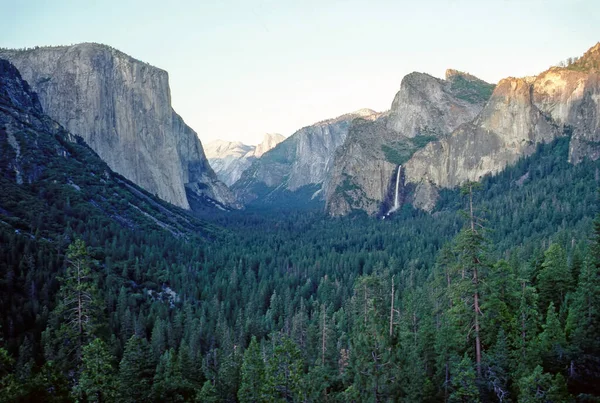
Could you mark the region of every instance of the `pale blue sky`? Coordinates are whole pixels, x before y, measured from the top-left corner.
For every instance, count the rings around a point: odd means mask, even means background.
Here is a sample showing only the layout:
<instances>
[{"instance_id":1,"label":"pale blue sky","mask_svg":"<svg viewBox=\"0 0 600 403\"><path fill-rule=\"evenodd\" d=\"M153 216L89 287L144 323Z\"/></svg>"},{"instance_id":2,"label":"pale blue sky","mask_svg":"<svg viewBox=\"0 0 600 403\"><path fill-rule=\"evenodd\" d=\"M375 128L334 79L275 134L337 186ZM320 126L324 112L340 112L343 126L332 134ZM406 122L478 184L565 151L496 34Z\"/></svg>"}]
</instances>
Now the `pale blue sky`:
<instances>
[{"instance_id":1,"label":"pale blue sky","mask_svg":"<svg viewBox=\"0 0 600 403\"><path fill-rule=\"evenodd\" d=\"M361 108L388 109L404 75L417 70L442 78L446 68L465 70L493 83L506 76L533 75L567 57L579 55L600 40L600 4L599 0L409 1L259 0L183 1L0 0L3 17L0 47L71 44L87 41L105 43L169 72L174 108L204 141L219 138L255 143L266 132L278 132L288 136L303 126Z\"/></svg>"}]
</instances>

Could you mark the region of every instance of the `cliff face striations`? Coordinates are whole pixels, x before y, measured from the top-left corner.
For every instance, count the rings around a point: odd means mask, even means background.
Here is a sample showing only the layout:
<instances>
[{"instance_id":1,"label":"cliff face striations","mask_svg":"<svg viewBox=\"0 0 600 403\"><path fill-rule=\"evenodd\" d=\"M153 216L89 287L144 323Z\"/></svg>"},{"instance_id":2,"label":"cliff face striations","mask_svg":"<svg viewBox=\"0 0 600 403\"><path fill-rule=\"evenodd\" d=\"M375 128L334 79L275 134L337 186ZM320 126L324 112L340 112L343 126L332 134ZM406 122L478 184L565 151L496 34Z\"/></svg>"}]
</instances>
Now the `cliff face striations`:
<instances>
[{"instance_id":1,"label":"cliff face striations","mask_svg":"<svg viewBox=\"0 0 600 403\"><path fill-rule=\"evenodd\" d=\"M427 193L433 187L454 187L468 180L478 180L484 175L497 173L520 158L532 154L538 144L549 142L560 136L571 135L569 158L570 163L579 163L585 158L598 159L600 155L600 81L598 72L600 68L600 43L592 48L580 59L566 67L553 67L535 77L521 78L508 78L500 81L492 96L478 117L471 122L461 126L449 137L433 143L416 153L406 165L406 181L417 183L414 206L428 210L434 209L437 193Z\"/></svg>"},{"instance_id":2,"label":"cliff face striations","mask_svg":"<svg viewBox=\"0 0 600 403\"><path fill-rule=\"evenodd\" d=\"M186 190L209 204L217 204L223 207L238 207L233 195L225 185L217 179L204 154L203 148L196 134L172 108L167 72L144 63L104 45L85 43L73 46L40 48L22 51L0 50L0 56L10 60L19 70L24 78L38 95L44 111L71 132L81 136L100 157L114 170L150 192L171 203L184 208L190 208Z\"/></svg>"},{"instance_id":3,"label":"cliff face striations","mask_svg":"<svg viewBox=\"0 0 600 403\"><path fill-rule=\"evenodd\" d=\"M332 178L326 189L327 210L333 215L342 215L354 210L362 210L370 214L385 214L391 210L391 200L397 200L398 196L391 193L400 193L416 207L429 211L434 209L440 188L451 188L470 180L478 180L485 175L497 173L524 156L532 155L538 144L549 142L560 136L571 136L569 158L570 163L578 163L585 158L600 159L600 42L580 57L561 67L553 67L535 77L502 79L495 88L467 74L449 70L444 81L423 74L413 73L406 76L388 114L370 125L360 124L350 129L350 135L336 156Z\"/></svg>"},{"instance_id":4,"label":"cliff face striations","mask_svg":"<svg viewBox=\"0 0 600 403\"><path fill-rule=\"evenodd\" d=\"M401 87L394 99L390 111L374 122L356 121L344 143L336 154L331 180L325 186L327 211L333 215L343 215L355 210L362 210L371 215L389 210L391 202L396 198L389 192L396 192L396 175L400 166L410 159L414 152L429 142L449 133L461 124L470 121L479 113L492 90L493 86L468 74L448 69L445 81L422 73L411 73L402 80Z\"/></svg>"},{"instance_id":5,"label":"cliff face striations","mask_svg":"<svg viewBox=\"0 0 600 403\"><path fill-rule=\"evenodd\" d=\"M380 114L368 109L361 110L324 121L302 128L254 161L232 188L245 203L271 196L278 191L294 192L308 185L313 185L314 189L320 188L327 179L332 167L334 153L345 140L352 121L357 118L370 119L376 118Z\"/></svg>"}]
</instances>

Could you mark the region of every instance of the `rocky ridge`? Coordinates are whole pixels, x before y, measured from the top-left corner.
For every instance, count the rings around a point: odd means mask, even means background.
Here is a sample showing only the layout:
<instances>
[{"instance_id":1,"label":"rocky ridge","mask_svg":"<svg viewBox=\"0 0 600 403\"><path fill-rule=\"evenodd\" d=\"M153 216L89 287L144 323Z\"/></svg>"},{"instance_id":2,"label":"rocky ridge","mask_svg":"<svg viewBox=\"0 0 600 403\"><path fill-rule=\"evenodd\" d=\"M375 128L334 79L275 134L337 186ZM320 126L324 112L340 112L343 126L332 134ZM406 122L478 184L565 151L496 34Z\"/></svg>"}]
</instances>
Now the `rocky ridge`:
<instances>
[{"instance_id":1,"label":"rocky ridge","mask_svg":"<svg viewBox=\"0 0 600 403\"><path fill-rule=\"evenodd\" d=\"M388 211L395 197L391 193L399 167L407 161L415 151L428 142L447 135L459 125L472 120L483 107L492 90L493 86L471 75L454 70L448 70L444 80L422 73L412 73L404 77L399 90L394 99L390 111L373 122L357 120L351 128L346 140L336 153L331 178L325 186L326 208L331 215L344 215L354 210L362 210L372 215Z\"/></svg>"},{"instance_id":2,"label":"rocky ridge","mask_svg":"<svg viewBox=\"0 0 600 403\"><path fill-rule=\"evenodd\" d=\"M45 114L38 97L10 62L0 58L0 187L3 191L0 195L0 225L14 228L15 233L28 233L33 216L40 223L36 234L27 234L32 238L40 236L66 235L64 227L46 223L53 222L59 217L61 222L73 222L84 219L100 220L107 223L114 222L125 229L164 230L178 237L184 237L204 231L207 227L182 209L160 200L111 170L103 160L79 137L68 132L59 124Z\"/></svg>"},{"instance_id":3,"label":"rocky ridge","mask_svg":"<svg viewBox=\"0 0 600 403\"><path fill-rule=\"evenodd\" d=\"M600 42L568 66L551 68L535 77L515 78L511 77L501 80L495 88L468 74L447 70L445 87L455 100L470 102L473 108L465 110L443 100L444 89L426 76L413 73L406 76L389 113L374 127L357 126L350 129L350 134L337 155L332 182L327 187L327 210L332 215L343 215L355 210L362 210L370 214L384 214L390 210L390 201L396 189L394 178L401 178L399 189L403 198L419 208L429 211L433 210L438 197L438 189L455 187L468 180L478 180L486 175L498 173L507 166L534 152L538 144L549 142L560 136L571 136L569 158L570 163L577 163L586 158L597 160L600 156ZM428 143L424 141L401 158L390 150L402 151L407 149L407 139L418 139L421 133L432 133L436 137Z\"/></svg>"},{"instance_id":4,"label":"rocky ridge","mask_svg":"<svg viewBox=\"0 0 600 403\"><path fill-rule=\"evenodd\" d=\"M430 211L434 208L437 194L432 188L451 188L469 180L477 180L486 175L497 173L524 156L532 155L538 144L549 142L560 136L571 135L569 158L570 163L580 163L585 157L596 161L600 156L600 43L592 48L573 64L565 67L553 67L535 77L517 78L511 77L501 80L487 104L476 119L458 128L451 136L431 144L416 153L405 166L407 183L417 184L414 206Z\"/></svg>"}]
</instances>

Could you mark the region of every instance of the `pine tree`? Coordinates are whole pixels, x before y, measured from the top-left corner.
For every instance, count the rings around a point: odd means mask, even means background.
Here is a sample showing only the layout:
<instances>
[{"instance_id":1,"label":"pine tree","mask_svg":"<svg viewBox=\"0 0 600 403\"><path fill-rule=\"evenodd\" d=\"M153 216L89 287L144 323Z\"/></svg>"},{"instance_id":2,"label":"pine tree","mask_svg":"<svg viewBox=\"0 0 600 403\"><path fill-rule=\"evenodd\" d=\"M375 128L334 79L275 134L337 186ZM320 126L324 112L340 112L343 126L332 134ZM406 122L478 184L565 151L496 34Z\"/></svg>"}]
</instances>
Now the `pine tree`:
<instances>
[{"instance_id":1,"label":"pine tree","mask_svg":"<svg viewBox=\"0 0 600 403\"><path fill-rule=\"evenodd\" d=\"M600 350L600 340L597 338L600 333L600 271L598 266L594 265L591 256L587 256L583 262L578 280L578 285L572 301L569 307L569 311L566 323L566 330L569 340L580 353L584 352L588 353Z\"/></svg>"},{"instance_id":2,"label":"pine tree","mask_svg":"<svg viewBox=\"0 0 600 403\"><path fill-rule=\"evenodd\" d=\"M519 389L519 402L522 403L570 402L572 399L567 390L567 386L564 378L560 373L553 377L551 374L543 372L542 366L537 366L532 373L521 378L518 383Z\"/></svg>"},{"instance_id":3,"label":"pine tree","mask_svg":"<svg viewBox=\"0 0 600 403\"><path fill-rule=\"evenodd\" d=\"M476 375L473 369L473 363L466 353L465 353L462 359L453 370L452 381L452 391L449 398L449 402L456 403L460 402L463 403L475 403L480 401L479 392L476 383Z\"/></svg>"},{"instance_id":4,"label":"pine tree","mask_svg":"<svg viewBox=\"0 0 600 403\"><path fill-rule=\"evenodd\" d=\"M255 336L253 336L249 345L244 353L242 366L241 369L241 384L237 394L238 398L241 403L257 403L262 401L262 392L265 381L265 364L261 354L260 347Z\"/></svg>"},{"instance_id":5,"label":"pine tree","mask_svg":"<svg viewBox=\"0 0 600 403\"><path fill-rule=\"evenodd\" d=\"M457 256L457 264L453 269L453 279L449 290L452 300L452 307L450 311L456 324L463 327L463 331L472 336L474 341L476 366L478 379L482 377L482 369L481 365L483 353L481 339L482 293L482 283L488 263L484 247L486 240L483 235L483 229L480 218L475 215L473 203L473 191L478 188L478 183L468 182L462 187L461 193L468 196L467 224L455 239L455 252Z\"/></svg>"},{"instance_id":6,"label":"pine tree","mask_svg":"<svg viewBox=\"0 0 600 403\"><path fill-rule=\"evenodd\" d=\"M117 394L117 385L116 372L112 364L113 357L111 356L105 343L100 339L95 339L83 348L82 369L78 384L75 391L77 396L91 402L110 402L115 401Z\"/></svg>"},{"instance_id":7,"label":"pine tree","mask_svg":"<svg viewBox=\"0 0 600 403\"><path fill-rule=\"evenodd\" d=\"M199 403L216 403L220 401L216 388L210 380L204 381L204 383L200 391L198 392L195 400Z\"/></svg>"},{"instance_id":8,"label":"pine tree","mask_svg":"<svg viewBox=\"0 0 600 403\"><path fill-rule=\"evenodd\" d=\"M67 268L65 274L61 279L61 286L58 293L59 299L57 306L52 313L48 327L44 335L45 353L47 358L55 361L66 371L80 365L83 346L91 341L100 323L100 310L97 296L98 292L92 267L92 262L85 244L82 240L77 240L69 246L67 252Z\"/></svg>"},{"instance_id":9,"label":"pine tree","mask_svg":"<svg viewBox=\"0 0 600 403\"><path fill-rule=\"evenodd\" d=\"M551 368L559 369L559 365L564 361L566 353L566 341L565 334L559 319L553 302L550 302L547 312L545 324L542 326L543 330L539 337L539 345L544 357L544 360L547 364L546 368L550 367Z\"/></svg>"},{"instance_id":10,"label":"pine tree","mask_svg":"<svg viewBox=\"0 0 600 403\"><path fill-rule=\"evenodd\" d=\"M126 345L119 369L119 384L120 400L124 402L134 402L145 401L149 399L151 394L153 380L155 373L155 364L153 352L147 340L134 335L128 341Z\"/></svg>"},{"instance_id":11,"label":"pine tree","mask_svg":"<svg viewBox=\"0 0 600 403\"><path fill-rule=\"evenodd\" d=\"M545 253L541 271L537 275L540 309L546 310L551 301L559 311L567 294L571 289L573 284L571 273L567 265L566 253L564 249L561 245L555 243L550 245Z\"/></svg>"},{"instance_id":12,"label":"pine tree","mask_svg":"<svg viewBox=\"0 0 600 403\"><path fill-rule=\"evenodd\" d=\"M275 341L273 352L267 363L265 374L265 396L268 401L299 401L302 395L303 364L300 350L293 341L286 336L281 336L281 338Z\"/></svg>"}]
</instances>

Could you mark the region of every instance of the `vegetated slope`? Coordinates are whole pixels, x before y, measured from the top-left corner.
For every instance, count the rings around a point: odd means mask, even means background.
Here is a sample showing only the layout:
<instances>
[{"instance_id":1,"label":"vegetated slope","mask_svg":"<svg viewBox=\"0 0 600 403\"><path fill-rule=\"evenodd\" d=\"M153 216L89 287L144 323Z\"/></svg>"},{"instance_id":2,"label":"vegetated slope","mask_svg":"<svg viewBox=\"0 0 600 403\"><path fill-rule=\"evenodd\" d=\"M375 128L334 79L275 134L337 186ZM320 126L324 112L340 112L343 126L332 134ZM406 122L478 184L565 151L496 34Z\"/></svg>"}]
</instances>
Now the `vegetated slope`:
<instances>
[{"instance_id":1,"label":"vegetated slope","mask_svg":"<svg viewBox=\"0 0 600 403\"><path fill-rule=\"evenodd\" d=\"M106 210L116 205L105 188L129 198L127 191L111 183L120 177L103 175L106 166L86 146L74 142L53 122L40 116L30 94L10 90L1 107L2 177L10 195L23 193L25 202L2 203L0 234L0 318L2 327L0 397L15 401L67 401L96 398L134 401L203 400L267 399L364 401L373 400L439 401L444 399L497 401L499 393L516 401L542 390L559 402L581 393L598 395L597 309L588 320L587 302L597 305L598 278L588 262L599 261L598 247L588 243L595 206L599 162L586 159L576 166L568 163L569 138L562 138L536 148L534 154L493 177L483 178L483 189L474 199L476 211L487 219L487 248L481 248L482 311L480 335L484 356L482 376L477 376L470 310L471 276L461 277L461 269L473 270L460 241L464 233L441 252L443 245L457 235L465 219L457 212L466 205L458 190L442 190L439 206L431 215L406 205L387 220L373 220L362 213L331 220L324 213L288 211L277 214L255 210L214 215L214 222L228 230L214 235L214 240L186 239L183 223L178 237L137 215L134 207L127 217L140 226L130 229L89 201L103 195ZM61 309L69 283L65 251L77 236L87 241L91 274L88 283L96 292L101 309L93 314L96 326L82 337L64 330ZM29 147L49 161L52 171L29 156ZM26 213L33 209L46 214L41 222ZM63 346L83 344L81 356ZM102 362L99 373L85 362ZM25 84L15 79L5 87Z\"/></svg>"},{"instance_id":2,"label":"vegetated slope","mask_svg":"<svg viewBox=\"0 0 600 403\"><path fill-rule=\"evenodd\" d=\"M159 400L174 396L183 400L232 400L254 390L248 385L255 380L261 396L322 401L326 395L341 400L369 400L375 392L380 398L404 398L411 401L444 399L444 394L458 394L461 390L454 386L446 387L445 375L457 380L474 372L471 338L465 338L461 328L448 327L448 323L460 323L461 317L446 308L454 290L446 290L439 282L446 266L434 263L441 247L458 232L464 220L456 211L465 207L458 190L443 191L438 209L431 215L405 205L394 217L381 221L359 214L333 220L321 213L289 211L276 214L251 209L214 216L215 223L228 229L213 242L180 242L162 232L116 231L81 220L69 234L83 234L97 263L93 265L96 282L105 309L99 320L103 327L95 333L112 363L105 367L102 395L113 393L121 398ZM516 321L523 281L536 296L544 283L538 275L551 260L542 255L551 241L563 247L571 263L561 262L560 270L571 273L581 269L595 207L598 163L586 160L574 167L567 162L568 139L558 139L494 177L483 179L483 189L475 199L477 210L487 210L489 276L485 279L496 292L481 293L486 304L481 333L486 357L498 357L498 345L521 334L520 328L509 326ZM22 378L1 378L24 398L68 400L72 393L68 381L78 377L78 370L85 370L78 360L54 354L53 365L45 364L52 345L38 342L42 329L52 333L57 288L63 283L54 275L64 267L62 252L71 238L59 245L9 231L1 231L0 267L6 281L0 285L3 338L16 362L6 368L15 373L26 373ZM493 401L494 384L514 398L527 393L527 377L535 370L545 377L544 390L559 384L563 358L556 362L554 355L536 357L519 370L520 355L512 344L502 365L504 380L500 385L486 375L471 392ZM594 393L593 362L596 353L588 348L572 365L583 378L565 376L572 393ZM527 307L537 312L529 331L532 349L545 336L538 318L548 309L533 302ZM278 377L281 356L295 373L286 387ZM395 281L395 306L398 312L389 338L389 321L391 281ZM263 346L264 358L252 362L252 336ZM374 352L390 368L382 369L371 362ZM580 352L581 344L569 336L567 347ZM166 364L178 368L167 379ZM379 335L376 346L364 334ZM251 362L260 363L257 371L247 370ZM499 257L507 257L507 263L496 263ZM446 255L448 267L457 267ZM503 321L493 322L501 313Z\"/></svg>"},{"instance_id":3,"label":"vegetated slope","mask_svg":"<svg viewBox=\"0 0 600 403\"><path fill-rule=\"evenodd\" d=\"M36 94L32 93L15 68L9 62L2 60L0 74L0 137L2 150L0 164L0 178L3 190L0 194L0 203L4 223L18 230L30 232L35 229L41 237L51 237L63 233L64 229L81 222L102 220L106 223L116 223L130 230L150 230L163 229L176 236L186 237L204 229L205 225L182 210L158 199L111 170L80 138L67 132L57 123L44 114Z\"/></svg>"}]
</instances>

